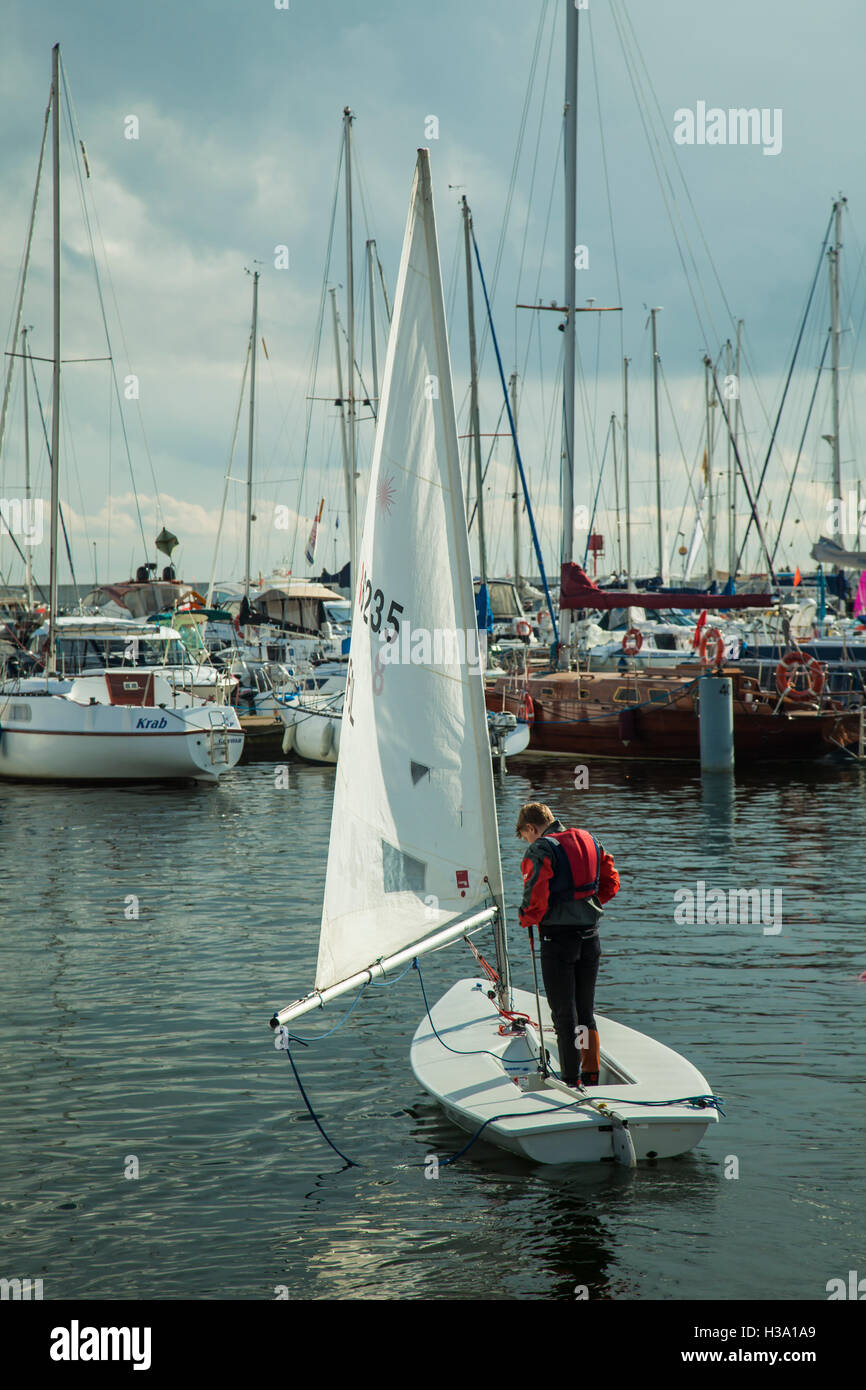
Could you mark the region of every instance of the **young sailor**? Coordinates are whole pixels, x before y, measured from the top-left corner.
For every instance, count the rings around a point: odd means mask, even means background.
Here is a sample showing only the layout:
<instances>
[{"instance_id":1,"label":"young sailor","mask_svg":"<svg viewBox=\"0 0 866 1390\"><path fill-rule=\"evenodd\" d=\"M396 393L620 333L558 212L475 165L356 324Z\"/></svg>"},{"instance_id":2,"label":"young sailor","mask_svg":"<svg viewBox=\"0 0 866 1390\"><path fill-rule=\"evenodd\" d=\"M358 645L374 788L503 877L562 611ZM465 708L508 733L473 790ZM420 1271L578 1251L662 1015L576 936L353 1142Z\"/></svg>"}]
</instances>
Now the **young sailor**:
<instances>
[{"instance_id":1,"label":"young sailor","mask_svg":"<svg viewBox=\"0 0 866 1390\"><path fill-rule=\"evenodd\" d=\"M529 845L522 863L524 890L520 913L521 926L531 929L537 925L542 939L541 958L543 981L557 1036L561 1076L567 1085L598 1085L599 1042L594 1015L594 991L601 953L598 924L605 903L619 891L619 878L612 858L587 830L565 828L554 816L549 807L539 802L523 805L517 820L517 835Z\"/></svg>"}]
</instances>

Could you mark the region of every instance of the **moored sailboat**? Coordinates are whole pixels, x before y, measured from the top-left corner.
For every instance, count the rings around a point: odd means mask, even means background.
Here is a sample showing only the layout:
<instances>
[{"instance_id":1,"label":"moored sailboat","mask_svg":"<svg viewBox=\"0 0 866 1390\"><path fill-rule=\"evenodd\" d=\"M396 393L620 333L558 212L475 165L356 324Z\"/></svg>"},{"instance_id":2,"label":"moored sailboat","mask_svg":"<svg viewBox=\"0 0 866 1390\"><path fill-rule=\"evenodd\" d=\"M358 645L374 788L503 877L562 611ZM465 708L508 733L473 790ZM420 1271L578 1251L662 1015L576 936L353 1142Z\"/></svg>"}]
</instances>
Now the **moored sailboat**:
<instances>
[{"instance_id":1,"label":"moored sailboat","mask_svg":"<svg viewBox=\"0 0 866 1390\"><path fill-rule=\"evenodd\" d=\"M51 102L53 161L53 396L52 403L49 622L42 677L22 677L0 682L0 776L25 780L110 781L188 779L214 782L240 759L244 737L233 709L197 704L190 695L175 691L161 674L133 669L96 670L64 680L58 673L58 564L60 432L60 66L59 45L53 48Z\"/></svg>"}]
</instances>

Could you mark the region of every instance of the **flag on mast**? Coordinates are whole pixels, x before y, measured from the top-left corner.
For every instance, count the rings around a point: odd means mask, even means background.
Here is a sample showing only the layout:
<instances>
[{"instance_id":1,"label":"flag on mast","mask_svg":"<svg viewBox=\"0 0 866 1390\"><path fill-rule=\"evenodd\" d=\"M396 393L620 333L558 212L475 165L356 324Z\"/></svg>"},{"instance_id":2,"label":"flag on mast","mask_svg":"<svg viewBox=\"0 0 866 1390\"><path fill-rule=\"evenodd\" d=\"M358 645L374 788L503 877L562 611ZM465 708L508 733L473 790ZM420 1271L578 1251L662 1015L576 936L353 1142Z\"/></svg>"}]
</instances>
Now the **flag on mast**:
<instances>
[{"instance_id":1,"label":"flag on mast","mask_svg":"<svg viewBox=\"0 0 866 1390\"><path fill-rule=\"evenodd\" d=\"M314 519L312 527L305 551L305 558L308 565L312 566L315 562L315 555L318 531L318 527L323 513L324 503L324 499L321 499L320 507Z\"/></svg>"}]
</instances>

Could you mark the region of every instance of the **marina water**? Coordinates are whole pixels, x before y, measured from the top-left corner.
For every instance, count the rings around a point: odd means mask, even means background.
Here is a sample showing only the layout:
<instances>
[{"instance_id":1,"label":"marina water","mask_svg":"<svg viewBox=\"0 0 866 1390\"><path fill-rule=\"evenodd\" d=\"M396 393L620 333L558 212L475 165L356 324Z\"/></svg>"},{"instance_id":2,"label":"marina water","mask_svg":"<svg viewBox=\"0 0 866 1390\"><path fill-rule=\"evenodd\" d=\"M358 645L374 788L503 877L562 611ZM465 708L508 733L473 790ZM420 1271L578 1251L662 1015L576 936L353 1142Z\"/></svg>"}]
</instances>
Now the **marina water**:
<instances>
[{"instance_id":1,"label":"marina water","mask_svg":"<svg viewBox=\"0 0 866 1390\"><path fill-rule=\"evenodd\" d=\"M328 1134L359 1167L347 1168L323 1141L300 1098L286 1055L275 1051L267 1017L312 985L330 824L334 769L291 763L280 778L270 763L239 767L216 788L0 786L0 908L2 952L2 1277L42 1279L45 1299L512 1298L825 1300L827 1282L859 1267L866 1200L863 1166L863 1022L866 958L863 836L866 770L852 763L738 770L734 780L656 765L590 764L584 776L562 762L512 768L497 789L515 983L532 987L528 942L516 923L520 850L512 828L524 800L542 799L567 823L591 828L616 858L623 886L603 918L597 1010L656 1037L691 1059L725 1100L726 1116L688 1156L627 1169L603 1164L567 1170L533 1168L478 1141L455 1165L444 1161L467 1143L412 1078L407 1050L424 1008L417 973L368 989L342 1028L318 1045L293 1047L300 1075ZM430 1002L454 980L477 971L460 944L421 962ZM720 889L765 889L781 908L781 929L720 906ZM321 1035L340 1021L350 997L297 1025L302 1037ZM674 919L687 890L694 892L694 922Z\"/></svg>"}]
</instances>

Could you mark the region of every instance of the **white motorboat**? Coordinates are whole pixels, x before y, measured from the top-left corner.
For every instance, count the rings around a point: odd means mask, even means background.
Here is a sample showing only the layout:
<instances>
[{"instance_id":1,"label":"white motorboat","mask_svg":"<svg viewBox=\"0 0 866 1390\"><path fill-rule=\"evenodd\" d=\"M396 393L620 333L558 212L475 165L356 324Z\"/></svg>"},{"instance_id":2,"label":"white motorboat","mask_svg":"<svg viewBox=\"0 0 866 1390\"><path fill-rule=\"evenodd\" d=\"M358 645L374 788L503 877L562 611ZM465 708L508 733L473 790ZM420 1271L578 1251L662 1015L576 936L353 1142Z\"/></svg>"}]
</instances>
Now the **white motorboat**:
<instances>
[{"instance_id":1,"label":"white motorboat","mask_svg":"<svg viewBox=\"0 0 866 1390\"><path fill-rule=\"evenodd\" d=\"M505 1149L544 1163L583 1163L614 1157L631 1166L639 1157L668 1156L692 1149L716 1117L706 1080L690 1063L651 1038L606 1018L599 1022L604 1062L598 1094L566 1087L546 1061L537 1030L515 1012L549 1023L527 993L511 987L498 833L481 669L467 654L478 639L428 152L419 150L389 340L362 542L314 990L272 1017L278 1045L290 1047L289 1022L464 936L492 924L496 951L496 971L483 980L461 980L446 993L415 1033L410 1059L418 1081L462 1128L478 1131ZM404 624L413 631L448 636L422 661L396 659Z\"/></svg>"},{"instance_id":2,"label":"white motorboat","mask_svg":"<svg viewBox=\"0 0 866 1390\"><path fill-rule=\"evenodd\" d=\"M7 682L0 688L0 777L28 780L92 782L190 780L214 783L237 763L243 750L244 735L233 707L202 704L174 691L163 676L128 669L91 673L71 679L33 678Z\"/></svg>"}]
</instances>

